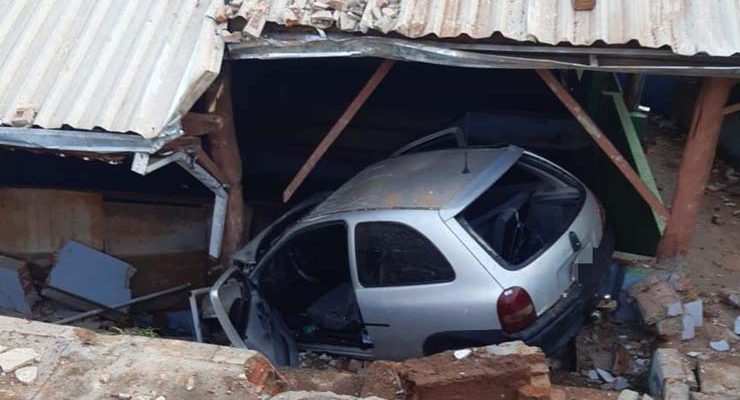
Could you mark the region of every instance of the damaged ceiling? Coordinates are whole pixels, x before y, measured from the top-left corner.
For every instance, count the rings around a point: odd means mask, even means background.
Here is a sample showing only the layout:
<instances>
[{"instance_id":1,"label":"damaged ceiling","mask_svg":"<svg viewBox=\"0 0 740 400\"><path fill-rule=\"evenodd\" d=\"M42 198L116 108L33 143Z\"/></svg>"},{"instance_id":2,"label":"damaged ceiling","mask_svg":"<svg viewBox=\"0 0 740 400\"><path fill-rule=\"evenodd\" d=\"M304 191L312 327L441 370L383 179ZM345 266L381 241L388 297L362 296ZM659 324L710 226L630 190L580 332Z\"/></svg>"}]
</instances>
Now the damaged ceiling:
<instances>
[{"instance_id":1,"label":"damaged ceiling","mask_svg":"<svg viewBox=\"0 0 740 400\"><path fill-rule=\"evenodd\" d=\"M212 15L223 6L223 0L174 0L160 1L138 0L87 0L71 1L63 0L27 1L0 0L0 118L2 125L39 127L49 129L66 127L81 130L101 129L113 132L132 132L148 138L159 136L171 121L187 111L218 74L223 57L223 41L218 32L218 25Z\"/></svg>"},{"instance_id":2,"label":"damaged ceiling","mask_svg":"<svg viewBox=\"0 0 740 400\"><path fill-rule=\"evenodd\" d=\"M618 45L634 41L646 48L670 47L675 54L687 56L702 54L714 56L729 56L740 52L740 0L686 1L664 0L612 1L598 0L592 11L575 11L572 0L246 0L231 2L240 6L237 15L248 22L244 31L248 36L258 36L266 21L288 26L304 25L324 29L335 27L342 31L349 32L396 34L409 38L419 38L431 35L441 38L453 38L463 35L476 39L491 38L495 33L516 41L554 45L563 44L586 46L597 44Z\"/></svg>"}]
</instances>

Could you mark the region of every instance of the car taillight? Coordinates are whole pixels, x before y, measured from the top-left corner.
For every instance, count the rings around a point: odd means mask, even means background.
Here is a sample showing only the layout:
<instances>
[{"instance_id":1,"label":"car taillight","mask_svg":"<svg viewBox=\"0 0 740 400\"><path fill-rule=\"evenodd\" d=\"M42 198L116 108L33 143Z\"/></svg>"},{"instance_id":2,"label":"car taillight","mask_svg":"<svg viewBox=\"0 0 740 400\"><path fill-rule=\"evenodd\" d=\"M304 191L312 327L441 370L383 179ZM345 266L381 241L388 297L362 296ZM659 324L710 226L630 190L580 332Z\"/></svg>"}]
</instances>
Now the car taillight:
<instances>
[{"instance_id":1,"label":"car taillight","mask_svg":"<svg viewBox=\"0 0 740 400\"><path fill-rule=\"evenodd\" d=\"M497 310L499 318L503 331L507 333L514 333L520 331L533 323L536 319L535 309L530 296L522 287L512 287L503 291L497 302Z\"/></svg>"}]
</instances>

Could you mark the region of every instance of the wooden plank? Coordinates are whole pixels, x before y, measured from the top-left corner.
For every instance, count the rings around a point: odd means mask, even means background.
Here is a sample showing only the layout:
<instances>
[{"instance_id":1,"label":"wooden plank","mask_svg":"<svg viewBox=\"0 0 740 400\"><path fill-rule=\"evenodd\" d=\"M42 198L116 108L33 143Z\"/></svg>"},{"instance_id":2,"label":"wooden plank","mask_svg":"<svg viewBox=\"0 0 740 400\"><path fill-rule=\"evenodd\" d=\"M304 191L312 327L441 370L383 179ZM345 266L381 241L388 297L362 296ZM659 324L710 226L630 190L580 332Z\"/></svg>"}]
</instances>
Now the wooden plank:
<instances>
[{"instance_id":1,"label":"wooden plank","mask_svg":"<svg viewBox=\"0 0 740 400\"><path fill-rule=\"evenodd\" d=\"M214 131L208 136L210 147L210 154L214 170L218 170L221 177L220 181L227 186L229 197L228 197L225 227L220 260L226 264L230 261L231 255L241 247L245 240L245 226L250 225L245 220L244 204L242 182L242 162L233 117L231 66L227 61L222 67L221 76L213 90L208 91L205 96L206 104L222 121L221 129Z\"/></svg>"},{"instance_id":2,"label":"wooden plank","mask_svg":"<svg viewBox=\"0 0 740 400\"><path fill-rule=\"evenodd\" d=\"M724 107L723 111L723 115L725 115L730 114L735 112L740 111L740 103L737 103L726 107Z\"/></svg>"},{"instance_id":3,"label":"wooden plank","mask_svg":"<svg viewBox=\"0 0 740 400\"><path fill-rule=\"evenodd\" d=\"M287 203L295 192L328 149L351 121L356 114L382 81L394 64L394 60L385 59L376 70L334 125L318 145L290 183L283 193L283 201Z\"/></svg>"},{"instance_id":4,"label":"wooden plank","mask_svg":"<svg viewBox=\"0 0 740 400\"><path fill-rule=\"evenodd\" d=\"M579 122L589 135L593 138L596 143L607 155L612 162L635 188L642 198L646 201L648 205L660 215L666 222L669 218L670 214L663 204L653 193L609 140L568 91L555 77L549 70L535 70L547 85Z\"/></svg>"},{"instance_id":5,"label":"wooden plank","mask_svg":"<svg viewBox=\"0 0 740 400\"><path fill-rule=\"evenodd\" d=\"M728 78L709 77L705 79L695 105L692 121L679 168L676 187L672 205L672 217L658 246L657 253L659 259L670 259L688 252L704 190L710 175L723 120L725 105L733 86L738 81Z\"/></svg>"},{"instance_id":6,"label":"wooden plank","mask_svg":"<svg viewBox=\"0 0 740 400\"><path fill-rule=\"evenodd\" d=\"M201 113L189 112L181 119L182 127L185 135L192 136L198 136L211 134L224 128L224 119L222 116L215 114Z\"/></svg>"},{"instance_id":7,"label":"wooden plank","mask_svg":"<svg viewBox=\"0 0 740 400\"><path fill-rule=\"evenodd\" d=\"M648 187L657 199L663 203L662 199L658 190L656 182L634 126L631 117L623 100L621 93L615 92L606 92L605 94L612 97L625 135L639 175L641 179ZM653 212L658 228L662 234L665 228L665 222L657 212L653 208Z\"/></svg>"},{"instance_id":8,"label":"wooden plank","mask_svg":"<svg viewBox=\"0 0 740 400\"><path fill-rule=\"evenodd\" d=\"M203 147L198 146L195 151L196 155L195 159L197 163L207 171L215 178L221 183L225 183L225 177L223 173L220 169L218 165L214 162L202 148Z\"/></svg>"}]
</instances>

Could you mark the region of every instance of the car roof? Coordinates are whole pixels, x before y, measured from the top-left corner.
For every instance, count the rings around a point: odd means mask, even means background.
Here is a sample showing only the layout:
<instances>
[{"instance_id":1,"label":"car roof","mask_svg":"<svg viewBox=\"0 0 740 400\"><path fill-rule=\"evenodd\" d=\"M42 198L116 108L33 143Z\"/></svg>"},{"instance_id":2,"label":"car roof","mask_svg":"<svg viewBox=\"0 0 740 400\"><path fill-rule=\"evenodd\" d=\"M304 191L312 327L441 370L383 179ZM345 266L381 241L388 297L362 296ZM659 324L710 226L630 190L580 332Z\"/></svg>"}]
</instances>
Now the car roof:
<instances>
[{"instance_id":1,"label":"car roof","mask_svg":"<svg viewBox=\"0 0 740 400\"><path fill-rule=\"evenodd\" d=\"M524 150L514 146L498 148L457 148L415 153L389 158L368 167L344 184L306 216L306 221L326 215L351 211L402 209L419 209L434 210L447 209L449 214L455 214L475 199L517 161Z\"/></svg>"}]
</instances>

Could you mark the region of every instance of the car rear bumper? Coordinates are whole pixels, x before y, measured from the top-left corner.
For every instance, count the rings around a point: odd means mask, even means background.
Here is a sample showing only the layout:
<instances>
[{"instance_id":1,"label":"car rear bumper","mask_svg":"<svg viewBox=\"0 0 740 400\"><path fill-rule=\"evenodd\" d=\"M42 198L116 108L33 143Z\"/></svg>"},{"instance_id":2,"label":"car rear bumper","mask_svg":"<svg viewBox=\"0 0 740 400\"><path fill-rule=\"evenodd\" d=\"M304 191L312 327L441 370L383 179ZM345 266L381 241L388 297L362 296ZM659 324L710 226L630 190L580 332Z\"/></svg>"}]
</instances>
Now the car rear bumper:
<instances>
[{"instance_id":1,"label":"car rear bumper","mask_svg":"<svg viewBox=\"0 0 740 400\"><path fill-rule=\"evenodd\" d=\"M612 260L614 245L613 236L605 234L600 247L594 250L593 263L579 266L579 280L569 290L564 293L559 301L539 317L534 324L522 331L512 335L504 335L506 340L523 340L529 344L539 346L547 353L557 350L574 337L586 321L598 301L608 294L613 296L615 288L618 269Z\"/></svg>"}]
</instances>

